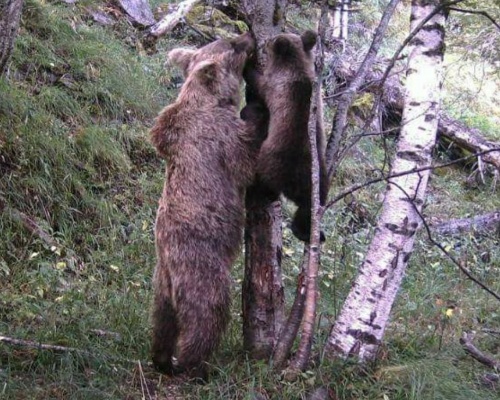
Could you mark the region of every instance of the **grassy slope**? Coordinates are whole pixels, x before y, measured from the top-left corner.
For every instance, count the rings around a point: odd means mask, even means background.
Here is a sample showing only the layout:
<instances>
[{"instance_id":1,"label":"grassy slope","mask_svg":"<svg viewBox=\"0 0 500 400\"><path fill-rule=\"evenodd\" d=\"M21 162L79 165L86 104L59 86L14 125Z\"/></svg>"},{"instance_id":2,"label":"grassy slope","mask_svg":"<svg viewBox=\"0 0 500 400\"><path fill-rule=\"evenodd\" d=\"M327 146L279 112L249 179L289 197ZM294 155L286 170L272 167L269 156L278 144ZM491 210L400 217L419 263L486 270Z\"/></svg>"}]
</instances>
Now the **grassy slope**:
<instances>
[{"instance_id":1,"label":"grassy slope","mask_svg":"<svg viewBox=\"0 0 500 400\"><path fill-rule=\"evenodd\" d=\"M241 264L235 268L233 324L214 363L217 374L209 385L199 386L162 378L147 366L149 346L149 308L154 251L152 225L163 178L163 165L147 141L148 126L162 105L175 95L169 84L169 71L163 68L162 53L176 43L161 42L159 55L147 56L136 50L133 30L124 23L112 28L101 28L83 19L83 7L29 0L25 10L8 81L0 79L0 193L10 208L0 215L0 335L78 348L88 352L56 353L0 344L0 399L102 399L163 398L221 399L250 398L298 399L317 384L327 384L343 399L494 399L496 394L480 385L479 378L484 368L464 355L457 342L462 329L500 326L499 305L470 283L422 237L415 252L388 331L380 363L362 375L353 365L323 363L292 384L272 375L265 363L249 363L242 352L238 301ZM327 333L367 245L372 227L368 224L357 224L341 203L328 217L328 238L323 256L318 350ZM500 201L486 185L471 189L463 185L466 172L457 167L433 176L426 214L441 217L465 216L500 208ZM467 259L469 267L485 282L500 291L498 239L463 235L459 238L441 238L454 253ZM381 142L366 139L353 159L345 162L339 182L343 185L371 177L383 158ZM284 276L288 288L293 288L301 248L285 229ZM26 230L16 217L16 210L29 216L55 240L55 247ZM379 186L359 193L357 199L374 219L380 203L374 200L383 187ZM480 347L498 355L498 343L490 336L479 336ZM95 328L120 334L120 339L93 334ZM491 263L483 263L484 253L489 253Z\"/></svg>"}]
</instances>

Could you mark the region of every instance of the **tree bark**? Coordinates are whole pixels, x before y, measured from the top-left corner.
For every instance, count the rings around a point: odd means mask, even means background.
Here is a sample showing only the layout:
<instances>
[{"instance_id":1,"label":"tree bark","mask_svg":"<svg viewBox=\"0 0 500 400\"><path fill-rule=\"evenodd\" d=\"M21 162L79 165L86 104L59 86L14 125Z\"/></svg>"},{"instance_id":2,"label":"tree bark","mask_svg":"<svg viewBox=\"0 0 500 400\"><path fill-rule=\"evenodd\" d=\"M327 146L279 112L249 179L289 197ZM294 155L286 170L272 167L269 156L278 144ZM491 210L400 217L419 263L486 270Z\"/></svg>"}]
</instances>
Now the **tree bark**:
<instances>
[{"instance_id":1,"label":"tree bark","mask_svg":"<svg viewBox=\"0 0 500 400\"><path fill-rule=\"evenodd\" d=\"M478 232L500 232L500 210L482 215L469 218L455 219L431 225L432 231L442 235L453 235L471 231Z\"/></svg>"},{"instance_id":2,"label":"tree bark","mask_svg":"<svg viewBox=\"0 0 500 400\"><path fill-rule=\"evenodd\" d=\"M320 237L320 227L323 214L323 208L320 204L320 168L317 149L317 132L318 126L323 126L321 113L322 113L321 89L323 65L323 52L320 37L316 44L315 59L315 71L316 77L312 87L311 101L308 126L309 143L311 155L311 234L309 244L305 245L308 247L308 255L305 279L306 287L306 292L301 337L298 349L291 363L292 369L303 371L307 368L310 357L314 335L314 330L316 319L316 310L318 293L317 282L319 270L321 246ZM323 13L327 11L323 8Z\"/></svg>"},{"instance_id":3,"label":"tree bark","mask_svg":"<svg viewBox=\"0 0 500 400\"><path fill-rule=\"evenodd\" d=\"M247 192L246 203L247 215L245 233L245 270L242 294L242 306L244 347L253 358L265 359L270 357L278 337L284 318L284 294L281 273L282 237L281 222L282 224L281 205L280 201L272 202L254 195L250 187ZM246 17L247 22L257 42L258 54L258 68L263 68L266 62L263 50L265 42L268 38L280 33L283 27L285 10L287 4L287 0L244 0L241 5ZM247 86L247 101L255 89Z\"/></svg>"},{"instance_id":4,"label":"tree bark","mask_svg":"<svg viewBox=\"0 0 500 400\"><path fill-rule=\"evenodd\" d=\"M385 330L394 300L404 275L405 269L413 248L415 234L421 223L418 212L423 205L429 174L429 170L389 179L382 211L374 236L356 279L338 318L331 330L325 350L326 357L357 357L361 362L374 359ZM402 128L400 134L395 157L391 170L391 174L423 167L431 164L432 154L436 139L440 102L440 91L442 83L442 63L444 48L444 29L445 15L442 9L419 31L410 45ZM411 27L412 31L430 13L439 5L439 0L412 0Z\"/></svg>"},{"instance_id":5,"label":"tree bark","mask_svg":"<svg viewBox=\"0 0 500 400\"><path fill-rule=\"evenodd\" d=\"M2 0L2 4L0 6L0 75L3 75L6 71L8 62L10 58L13 48L15 39L18 31L21 13L24 0Z\"/></svg>"}]
</instances>

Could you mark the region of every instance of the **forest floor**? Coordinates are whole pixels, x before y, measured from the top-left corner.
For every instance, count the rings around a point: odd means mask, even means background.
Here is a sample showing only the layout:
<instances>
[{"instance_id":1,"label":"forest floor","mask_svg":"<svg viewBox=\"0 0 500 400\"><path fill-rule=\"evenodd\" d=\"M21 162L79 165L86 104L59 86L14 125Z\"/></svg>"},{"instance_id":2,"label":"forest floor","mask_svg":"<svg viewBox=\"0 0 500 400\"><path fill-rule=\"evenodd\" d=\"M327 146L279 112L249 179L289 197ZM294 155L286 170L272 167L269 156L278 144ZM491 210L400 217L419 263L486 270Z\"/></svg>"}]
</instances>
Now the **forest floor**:
<instances>
[{"instance_id":1,"label":"forest floor","mask_svg":"<svg viewBox=\"0 0 500 400\"><path fill-rule=\"evenodd\" d=\"M155 373L149 362L151 281L155 259L153 224L164 177L164 166L149 142L148 131L158 111L176 96L180 74L163 65L167 49L189 43L190 39L161 39L156 54L148 55L138 43L136 30L120 19L113 27L101 27L88 17L87 7L96 3L90 0L72 4L27 0L8 79L0 79L0 336L32 342L32 346L0 341L0 399L302 399L319 386L328 388L332 399L464 399L499 399L500 382L489 382L489 370L466 354L459 342L463 330L477 330L475 345L500 359L500 308L497 301L465 277L421 232L376 363L362 369L350 362L323 360L320 352L367 247L374 227L384 185L374 185L356 193L356 201L364 208L362 219L342 202L328 212L325 223L327 238L322 256L318 329L315 344L316 364L291 383L271 370L269 363L250 361L242 350L241 310L242 261L234 267L232 323L213 361L213 376L205 386ZM433 172L424 213L430 222L472 216L500 209L499 185L492 187L493 178L487 174L484 182L469 178L471 165L458 165ZM462 262L476 277L498 293L500 289L500 239L497 232L490 235L467 234L434 238ZM343 164L332 194L353 183L373 177L393 139L366 138ZM293 206L285 203L283 275L290 305L303 249L287 229ZM490 139L500 141L500 133L488 118L469 112L466 120L485 130ZM445 148L436 151L437 161L449 160ZM63 346L63 350L44 349L41 344ZM40 230L27 229L27 220L33 222Z\"/></svg>"}]
</instances>

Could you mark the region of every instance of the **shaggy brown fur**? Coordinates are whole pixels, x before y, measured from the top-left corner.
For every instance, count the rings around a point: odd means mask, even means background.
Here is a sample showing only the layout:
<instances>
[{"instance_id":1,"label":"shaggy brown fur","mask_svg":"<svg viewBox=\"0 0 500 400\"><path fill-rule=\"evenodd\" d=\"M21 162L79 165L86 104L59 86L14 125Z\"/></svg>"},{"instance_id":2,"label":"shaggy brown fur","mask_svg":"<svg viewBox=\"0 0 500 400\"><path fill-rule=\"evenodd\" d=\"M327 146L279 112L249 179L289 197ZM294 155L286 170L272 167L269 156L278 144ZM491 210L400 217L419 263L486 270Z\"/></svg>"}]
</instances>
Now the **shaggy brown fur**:
<instances>
[{"instance_id":1,"label":"shaggy brown fur","mask_svg":"<svg viewBox=\"0 0 500 400\"><path fill-rule=\"evenodd\" d=\"M250 128L238 116L243 68L255 45L249 34L230 40L219 40L198 50L177 49L170 52L169 59L183 69L186 80L175 103L168 106L161 112L152 131L152 140L158 151L167 160L166 181L157 214L155 233L158 262L154 276L154 298L152 359L157 368L168 373L188 371L191 375L206 378L206 362L217 344L228 323L231 287L229 272L240 248L244 215L244 191L254 176L254 164L261 141L254 128Z\"/></svg>"},{"instance_id":2,"label":"shaggy brown fur","mask_svg":"<svg viewBox=\"0 0 500 400\"><path fill-rule=\"evenodd\" d=\"M254 70L250 71L245 76L250 85L257 86L258 96L262 98L269 111L270 117L267 138L263 144L258 156L256 184L252 188L252 195L266 196L271 200L277 199L281 192L298 206L292 225L292 232L301 240L309 242L311 214L311 155L308 136L308 124L312 87L314 76L314 63L311 53L316 41L316 33L308 31L301 36L290 34L280 34L270 40L265 47L268 58L266 67L261 75ZM325 143L322 127L319 123L317 132L318 154L320 165L320 202L324 205L328 191L328 186L324 152Z\"/></svg>"}]
</instances>

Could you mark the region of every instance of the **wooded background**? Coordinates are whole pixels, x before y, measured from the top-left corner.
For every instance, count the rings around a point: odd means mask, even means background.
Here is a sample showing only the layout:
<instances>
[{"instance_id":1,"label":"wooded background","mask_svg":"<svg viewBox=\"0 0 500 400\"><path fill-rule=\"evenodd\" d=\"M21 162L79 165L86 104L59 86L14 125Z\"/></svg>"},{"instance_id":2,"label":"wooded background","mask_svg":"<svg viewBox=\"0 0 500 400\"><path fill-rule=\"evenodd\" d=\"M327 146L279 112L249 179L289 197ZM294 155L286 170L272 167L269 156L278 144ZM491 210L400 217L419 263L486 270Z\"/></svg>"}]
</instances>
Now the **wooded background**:
<instances>
[{"instance_id":1,"label":"wooded background","mask_svg":"<svg viewBox=\"0 0 500 400\"><path fill-rule=\"evenodd\" d=\"M6 399L22 396L45 398L341 398L497 398L500 316L498 312L500 208L497 183L500 168L499 5L473 1L301 2L250 0L239 2L189 0L174 2L156 0L80 1L5 0L0 7L0 224L2 236L0 243L0 374ZM244 255L234 271L233 323L212 365L217 372L206 387L196 387L182 380L165 380L149 367L149 307L154 253L152 226L165 168L148 142L148 130L157 111L174 99L182 81L180 73L163 64L166 52L173 47L202 45L217 38L238 34L251 29L261 51L267 39L282 31L299 33L309 28L320 32L315 52L317 76L311 110L310 139L314 139L315 118L323 118L328 141L327 154L331 183L329 203L323 208L315 200L312 244L305 246L293 238L287 225L294 206L286 201L271 203L248 197ZM326 233L326 243L319 244L319 227ZM265 55L259 50L260 68L265 67Z\"/></svg>"}]
</instances>

